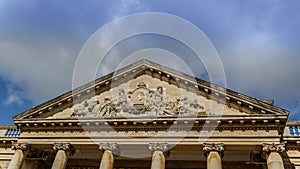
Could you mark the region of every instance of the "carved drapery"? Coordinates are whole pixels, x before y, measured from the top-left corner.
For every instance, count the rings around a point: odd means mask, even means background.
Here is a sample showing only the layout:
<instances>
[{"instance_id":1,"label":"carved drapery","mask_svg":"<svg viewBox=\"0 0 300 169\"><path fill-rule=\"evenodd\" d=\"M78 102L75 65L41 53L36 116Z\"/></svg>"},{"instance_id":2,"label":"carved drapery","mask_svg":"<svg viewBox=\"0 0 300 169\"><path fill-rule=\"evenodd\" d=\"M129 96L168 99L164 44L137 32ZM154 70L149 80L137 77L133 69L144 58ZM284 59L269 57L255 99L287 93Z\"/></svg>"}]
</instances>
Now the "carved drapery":
<instances>
[{"instance_id":1,"label":"carved drapery","mask_svg":"<svg viewBox=\"0 0 300 169\"><path fill-rule=\"evenodd\" d=\"M99 101L94 98L84 101L75 105L73 114L70 116L75 117L82 117L86 116L93 117L115 117L119 116L123 117L130 116L181 116L202 115L207 113L207 110L205 110L203 105L200 105L196 99L190 99L187 97L178 98L174 100L167 100L163 89L160 85L155 89L149 89L146 84L142 82L143 83L138 83L136 88L126 93L124 89L119 89L118 92L117 98L114 100L105 97L103 101Z\"/></svg>"}]
</instances>

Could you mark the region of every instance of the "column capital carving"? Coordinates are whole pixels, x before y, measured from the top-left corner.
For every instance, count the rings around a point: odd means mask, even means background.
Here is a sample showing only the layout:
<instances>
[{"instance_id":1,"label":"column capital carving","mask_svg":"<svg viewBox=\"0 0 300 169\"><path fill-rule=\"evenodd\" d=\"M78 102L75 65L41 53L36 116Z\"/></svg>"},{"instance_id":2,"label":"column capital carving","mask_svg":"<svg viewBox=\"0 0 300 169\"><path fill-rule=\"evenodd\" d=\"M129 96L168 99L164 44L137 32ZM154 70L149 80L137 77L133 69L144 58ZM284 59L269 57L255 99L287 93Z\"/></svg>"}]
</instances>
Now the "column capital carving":
<instances>
[{"instance_id":1,"label":"column capital carving","mask_svg":"<svg viewBox=\"0 0 300 169\"><path fill-rule=\"evenodd\" d=\"M72 144L68 143L54 143L53 148L56 152L57 151L62 150L66 152L68 156L72 156L75 152L75 149L74 149Z\"/></svg>"},{"instance_id":2,"label":"column capital carving","mask_svg":"<svg viewBox=\"0 0 300 169\"><path fill-rule=\"evenodd\" d=\"M120 155L121 151L118 144L116 143L100 143L99 145L99 149L104 152L104 151L109 150L115 155L118 156Z\"/></svg>"},{"instance_id":3,"label":"column capital carving","mask_svg":"<svg viewBox=\"0 0 300 169\"><path fill-rule=\"evenodd\" d=\"M30 149L30 145L27 143L14 143L11 148L13 150L23 150L21 151L29 150Z\"/></svg>"},{"instance_id":4,"label":"column capital carving","mask_svg":"<svg viewBox=\"0 0 300 169\"><path fill-rule=\"evenodd\" d=\"M207 157L211 151L215 151L218 152L221 157L225 156L224 155L224 144L222 143L204 143L203 145L203 149L205 157Z\"/></svg>"},{"instance_id":5,"label":"column capital carving","mask_svg":"<svg viewBox=\"0 0 300 169\"><path fill-rule=\"evenodd\" d=\"M152 156L155 151L161 151L165 154L164 155L166 158L169 157L170 154L169 147L168 143L149 143L149 149L151 152L151 154Z\"/></svg>"},{"instance_id":6,"label":"column capital carving","mask_svg":"<svg viewBox=\"0 0 300 169\"><path fill-rule=\"evenodd\" d=\"M264 157L270 153L273 152L283 153L285 150L285 144L283 143L277 144L273 143L269 144L271 143L263 143L262 146L262 152Z\"/></svg>"}]
</instances>

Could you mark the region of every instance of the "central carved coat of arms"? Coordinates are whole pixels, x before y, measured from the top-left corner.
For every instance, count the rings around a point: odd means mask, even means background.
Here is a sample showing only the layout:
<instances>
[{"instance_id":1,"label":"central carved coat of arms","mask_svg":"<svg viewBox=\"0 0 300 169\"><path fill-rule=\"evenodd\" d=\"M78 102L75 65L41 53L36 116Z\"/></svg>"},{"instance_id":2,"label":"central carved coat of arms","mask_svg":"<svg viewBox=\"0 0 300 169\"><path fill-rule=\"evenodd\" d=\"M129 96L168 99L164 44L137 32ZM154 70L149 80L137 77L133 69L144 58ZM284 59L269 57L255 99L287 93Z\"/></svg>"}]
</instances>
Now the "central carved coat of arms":
<instances>
[{"instance_id":1,"label":"central carved coat of arms","mask_svg":"<svg viewBox=\"0 0 300 169\"><path fill-rule=\"evenodd\" d=\"M166 99L163 87L159 86L155 89L149 89L146 84L142 82L137 84L136 88L126 93L124 89L119 89L116 101L109 98L104 98L103 102L99 104L99 101L91 99L82 102L82 103L75 105L73 114L70 116L77 117L89 116L104 117L115 117L119 116L123 117L130 116L175 116L179 115L183 116L188 115L202 115L207 113L203 106L198 103L196 99L190 101L187 97L179 98L174 101L170 101Z\"/></svg>"}]
</instances>

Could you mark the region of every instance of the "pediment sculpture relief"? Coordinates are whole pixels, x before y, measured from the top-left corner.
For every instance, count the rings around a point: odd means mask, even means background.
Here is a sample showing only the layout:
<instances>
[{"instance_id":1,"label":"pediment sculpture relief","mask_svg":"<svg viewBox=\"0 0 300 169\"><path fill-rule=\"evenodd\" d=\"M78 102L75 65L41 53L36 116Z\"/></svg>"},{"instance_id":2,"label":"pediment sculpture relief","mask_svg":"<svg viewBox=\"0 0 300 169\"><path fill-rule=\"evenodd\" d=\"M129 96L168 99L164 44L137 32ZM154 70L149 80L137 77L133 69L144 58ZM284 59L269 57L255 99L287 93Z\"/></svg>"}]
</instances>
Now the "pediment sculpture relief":
<instances>
[{"instance_id":1,"label":"pediment sculpture relief","mask_svg":"<svg viewBox=\"0 0 300 169\"><path fill-rule=\"evenodd\" d=\"M203 105L200 105L196 99L190 99L187 97L178 98L172 101L167 99L164 92L163 87L159 86L154 90L149 89L145 83L139 83L134 90L130 91L126 93L124 89L119 89L118 92L117 99L113 100L109 98L105 98L100 102L96 99L86 100L74 106L74 111L71 116L74 117L117 117L140 116L177 116L206 115L208 112Z\"/></svg>"}]
</instances>

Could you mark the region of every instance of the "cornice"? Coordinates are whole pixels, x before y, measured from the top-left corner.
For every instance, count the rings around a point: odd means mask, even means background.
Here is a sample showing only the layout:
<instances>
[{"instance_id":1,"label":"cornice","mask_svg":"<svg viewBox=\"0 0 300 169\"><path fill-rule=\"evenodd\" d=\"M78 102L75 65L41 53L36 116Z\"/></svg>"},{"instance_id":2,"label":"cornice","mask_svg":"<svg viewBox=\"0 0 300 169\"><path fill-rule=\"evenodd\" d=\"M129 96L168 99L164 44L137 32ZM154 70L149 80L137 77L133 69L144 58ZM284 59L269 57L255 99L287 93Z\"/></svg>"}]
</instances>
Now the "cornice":
<instances>
[{"instance_id":1,"label":"cornice","mask_svg":"<svg viewBox=\"0 0 300 169\"><path fill-rule=\"evenodd\" d=\"M239 130L245 131L246 130L278 130L279 133L282 133L285 126L286 120L285 116L278 115L276 116L265 116L264 118L260 116L253 116L252 117L246 116L242 116L236 117L232 116L212 117L199 117L195 118L191 117L179 118L175 117L161 118L130 118L132 119L124 118L117 118L95 119L90 118L80 119L30 119L15 121L15 123L22 132L31 131L69 131L73 130L78 131L82 130L95 131L107 131L111 130L122 131L163 131L169 129L180 130L184 131L189 130L200 131L205 130L209 131L213 130L217 130L221 131L230 130L230 131Z\"/></svg>"}]
</instances>

